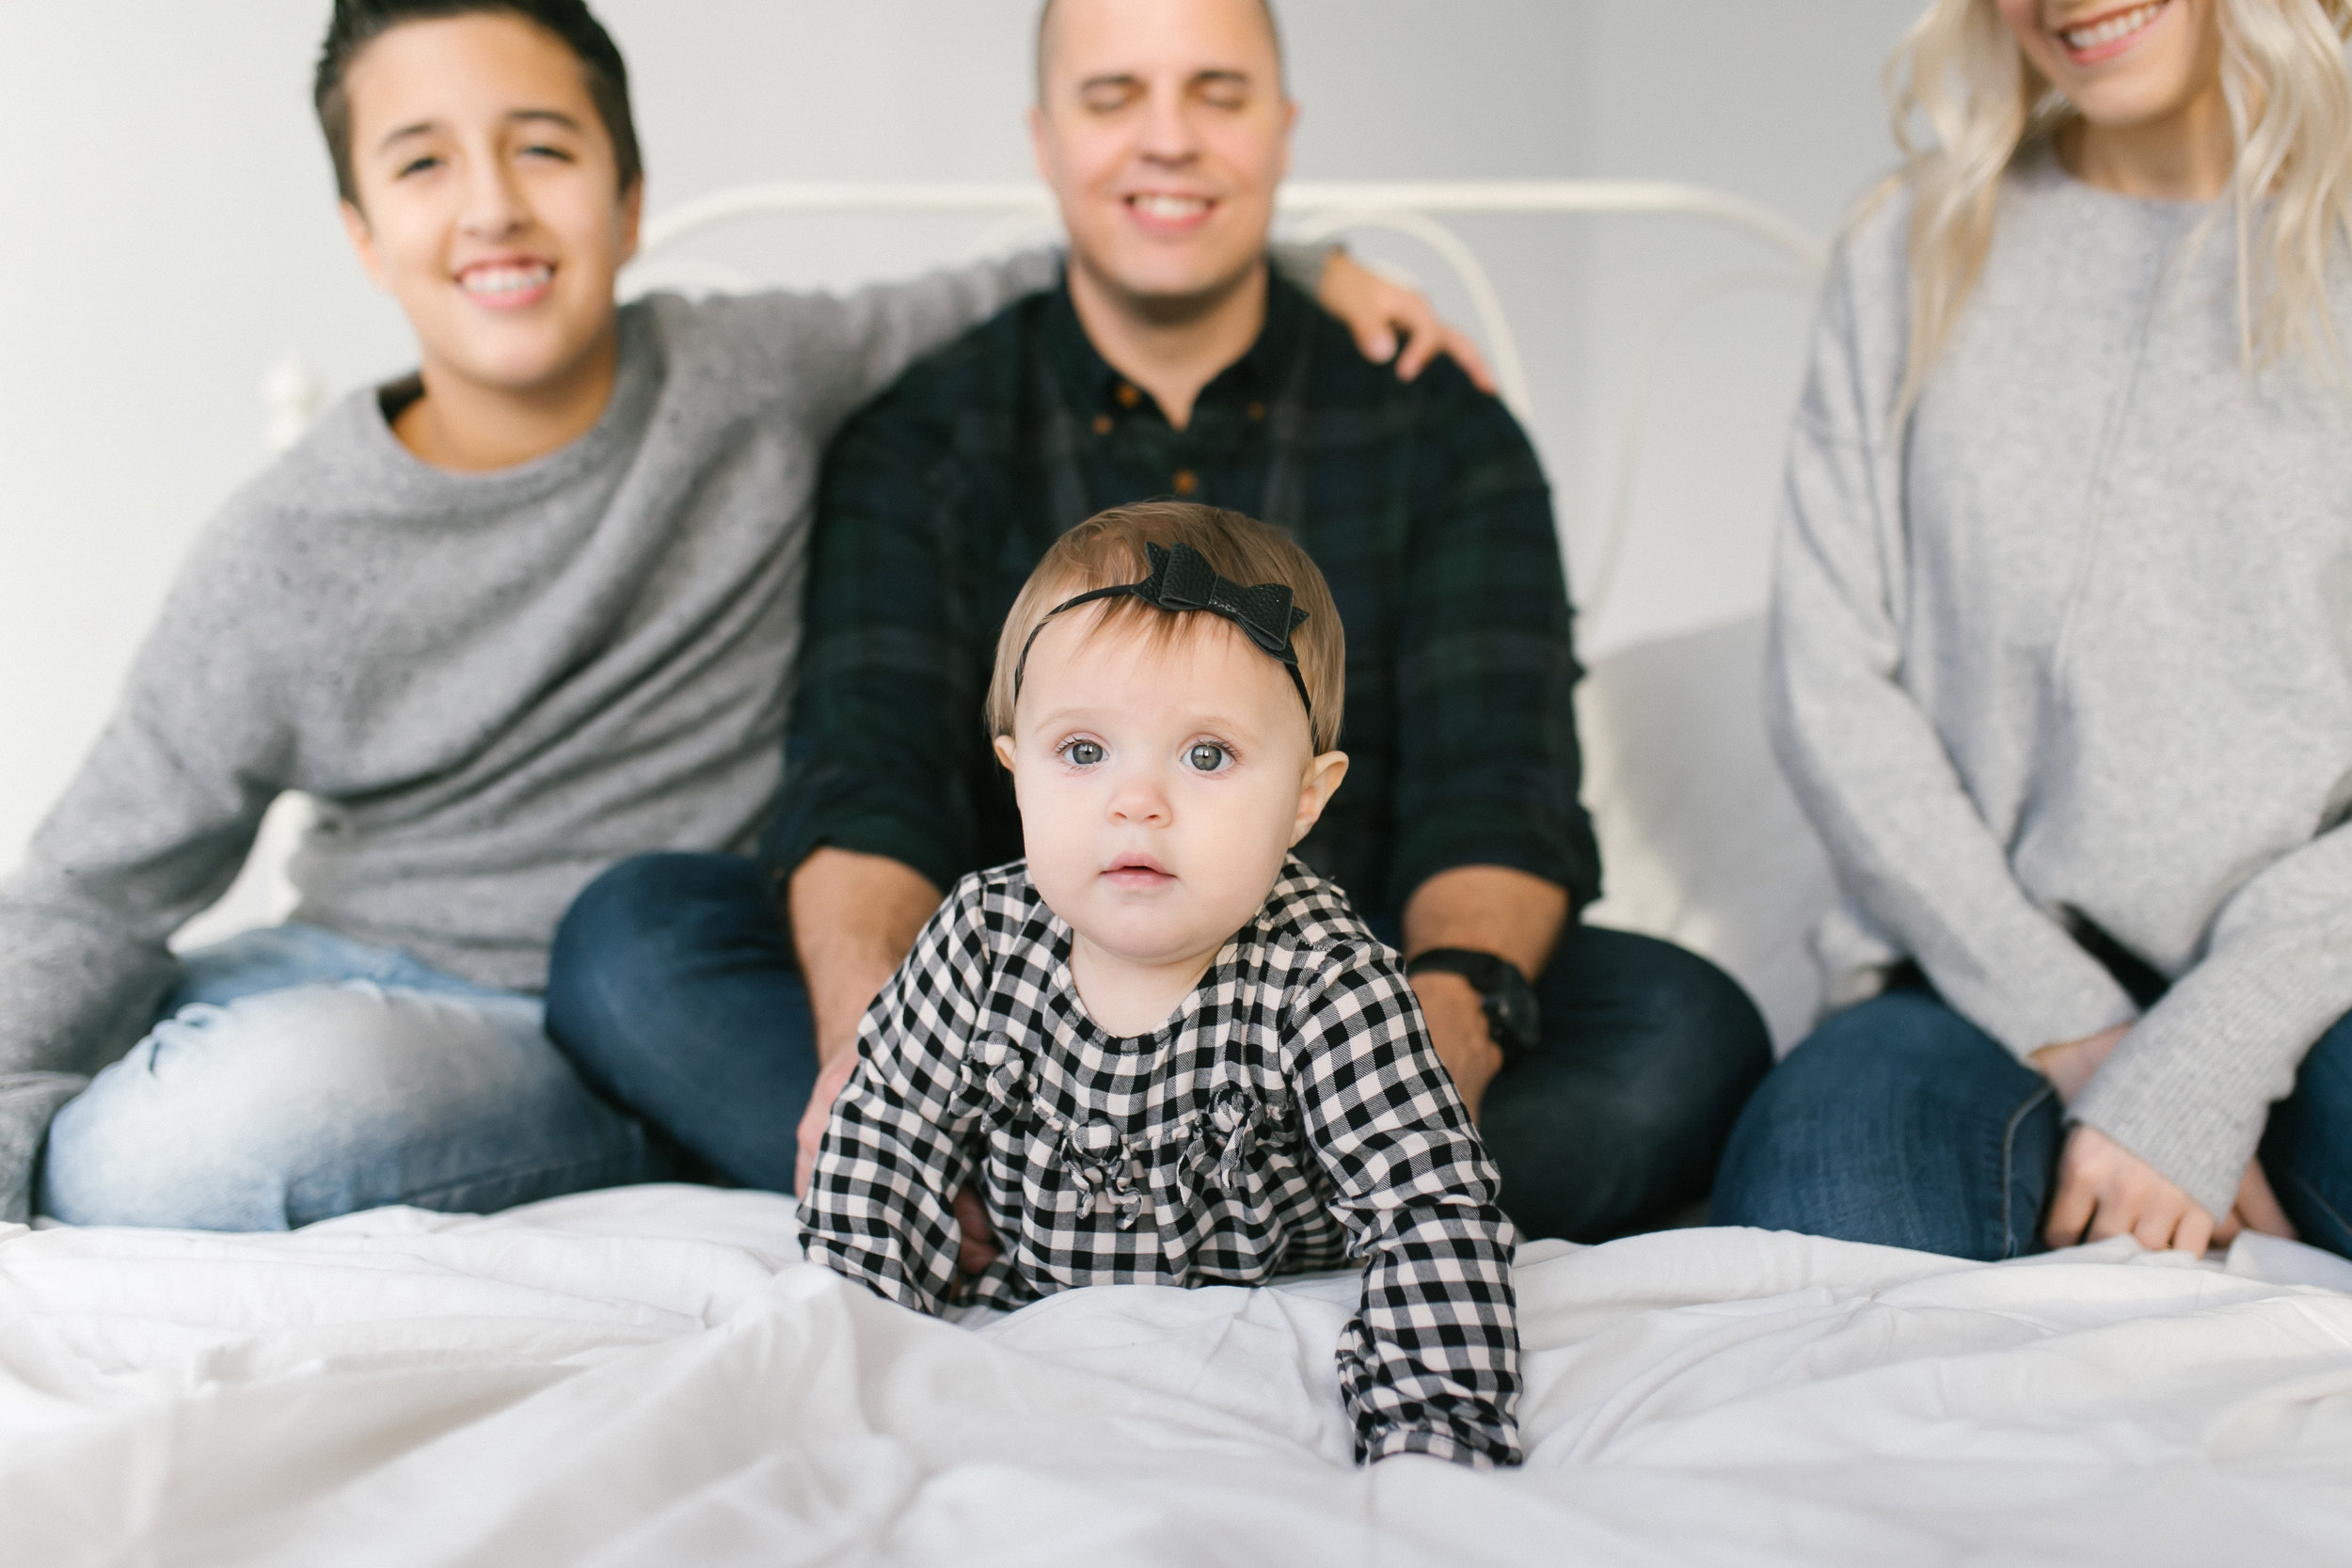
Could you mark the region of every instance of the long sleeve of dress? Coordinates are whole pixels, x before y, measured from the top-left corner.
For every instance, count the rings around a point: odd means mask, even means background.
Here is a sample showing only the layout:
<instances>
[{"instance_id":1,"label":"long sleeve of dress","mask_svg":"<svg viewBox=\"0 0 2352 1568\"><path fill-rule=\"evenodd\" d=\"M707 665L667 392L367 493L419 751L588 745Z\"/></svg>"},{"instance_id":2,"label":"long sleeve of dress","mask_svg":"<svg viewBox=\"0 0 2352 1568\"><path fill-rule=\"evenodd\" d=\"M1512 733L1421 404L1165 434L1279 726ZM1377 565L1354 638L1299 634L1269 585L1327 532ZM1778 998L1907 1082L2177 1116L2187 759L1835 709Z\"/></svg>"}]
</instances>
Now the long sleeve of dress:
<instances>
[{"instance_id":1,"label":"long sleeve of dress","mask_svg":"<svg viewBox=\"0 0 2352 1568\"><path fill-rule=\"evenodd\" d=\"M805 1255L900 1305L935 1315L947 1306L954 1285L959 1236L951 1197L969 1177L974 1162L969 1145L979 1103L961 1091L964 1047L978 1021L972 982L988 972L987 939L968 878L932 917L860 1025L858 1064L836 1101L802 1209L802 1239Z\"/></svg>"},{"instance_id":2,"label":"long sleeve of dress","mask_svg":"<svg viewBox=\"0 0 2352 1568\"><path fill-rule=\"evenodd\" d=\"M1518 1464L1518 1341L1511 1267L1516 1234L1497 1205L1499 1180L1428 1036L1409 985L1387 952L1366 943L1337 965L1292 1010L1285 1037L1295 1048L1292 1085L1309 1138L1333 1184L1354 1251L1366 1259L1360 1309L1343 1332L1337 1354L1343 1393L1355 1426L1359 1461L1415 1451L1474 1465Z\"/></svg>"},{"instance_id":3,"label":"long sleeve of dress","mask_svg":"<svg viewBox=\"0 0 2352 1568\"><path fill-rule=\"evenodd\" d=\"M2017 882L2003 847L1970 797L1931 720L1903 684L1900 611L1907 555L1901 512L1899 435L1889 417L1900 364L1899 290L1863 296L1842 257L1824 295L1812 363L1795 422L1776 560L1767 682L1770 721L1781 765L1837 867L1843 889L1876 927L1918 963L1946 1000L2021 1057L2045 1045L2091 1035L2135 1016L2130 997Z\"/></svg>"}]
</instances>

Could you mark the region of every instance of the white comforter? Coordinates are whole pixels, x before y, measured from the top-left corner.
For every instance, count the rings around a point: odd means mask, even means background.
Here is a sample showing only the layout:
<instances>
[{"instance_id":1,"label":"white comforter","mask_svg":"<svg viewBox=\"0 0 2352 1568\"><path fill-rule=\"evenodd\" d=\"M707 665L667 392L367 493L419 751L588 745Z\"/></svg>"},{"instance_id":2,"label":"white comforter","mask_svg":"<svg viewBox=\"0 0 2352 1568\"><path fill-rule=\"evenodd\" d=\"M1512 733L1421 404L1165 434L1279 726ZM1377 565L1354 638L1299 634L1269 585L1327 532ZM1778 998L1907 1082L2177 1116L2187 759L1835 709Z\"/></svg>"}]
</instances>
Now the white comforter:
<instances>
[{"instance_id":1,"label":"white comforter","mask_svg":"<svg viewBox=\"0 0 2352 1568\"><path fill-rule=\"evenodd\" d=\"M1073 1563L2103 1562L2352 1560L2352 1267L2287 1243L2241 1242L2224 1267L2137 1254L2128 1242L1996 1267L1749 1230L1680 1230L1584 1250L1542 1243L1521 1254L1525 1470L1483 1475L1416 1458L1353 1469L1330 1356L1354 1284L1322 1277L1266 1291L1099 1288L964 1326L916 1318L793 1258L790 1205L762 1195L655 1186L566 1199L485 1219L388 1210L276 1237L0 1227L0 1562L70 1564Z\"/></svg>"}]
</instances>

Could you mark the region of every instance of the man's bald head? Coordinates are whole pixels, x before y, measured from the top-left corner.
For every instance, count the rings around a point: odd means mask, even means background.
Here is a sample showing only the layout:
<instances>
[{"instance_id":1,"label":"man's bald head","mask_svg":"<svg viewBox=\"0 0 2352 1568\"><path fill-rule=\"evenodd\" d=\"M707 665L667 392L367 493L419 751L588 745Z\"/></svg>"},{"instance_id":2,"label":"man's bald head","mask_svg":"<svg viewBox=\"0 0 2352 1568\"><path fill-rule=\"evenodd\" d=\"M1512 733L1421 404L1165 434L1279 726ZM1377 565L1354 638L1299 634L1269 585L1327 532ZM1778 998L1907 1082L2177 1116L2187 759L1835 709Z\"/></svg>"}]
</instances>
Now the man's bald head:
<instances>
[{"instance_id":1,"label":"man's bald head","mask_svg":"<svg viewBox=\"0 0 2352 1568\"><path fill-rule=\"evenodd\" d=\"M1054 39L1056 14L1065 0L1043 0L1037 23L1034 69L1037 99L1041 105L1045 100L1044 88ZM1287 94L1286 70L1280 31L1271 0L1257 0L1257 8L1273 45L1278 72L1282 73L1278 84Z\"/></svg>"}]
</instances>

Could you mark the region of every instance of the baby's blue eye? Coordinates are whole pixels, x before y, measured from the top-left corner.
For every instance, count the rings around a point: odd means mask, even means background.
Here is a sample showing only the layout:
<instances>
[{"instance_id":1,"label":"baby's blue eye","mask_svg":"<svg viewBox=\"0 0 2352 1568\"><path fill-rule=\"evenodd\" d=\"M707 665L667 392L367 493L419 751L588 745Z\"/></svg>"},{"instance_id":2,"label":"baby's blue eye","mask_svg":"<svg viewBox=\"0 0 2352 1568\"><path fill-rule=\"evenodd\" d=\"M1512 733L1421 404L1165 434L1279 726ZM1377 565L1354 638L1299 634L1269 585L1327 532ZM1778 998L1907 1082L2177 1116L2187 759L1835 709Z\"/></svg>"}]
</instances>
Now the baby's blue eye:
<instances>
[{"instance_id":1,"label":"baby's blue eye","mask_svg":"<svg viewBox=\"0 0 2352 1568\"><path fill-rule=\"evenodd\" d=\"M1075 766L1086 767L1097 764L1104 760L1105 751L1100 743L1089 740L1080 739L1069 743L1064 750L1065 758Z\"/></svg>"},{"instance_id":2,"label":"baby's blue eye","mask_svg":"<svg viewBox=\"0 0 2352 1568\"><path fill-rule=\"evenodd\" d=\"M1188 749L1186 755L1187 766L1204 773L1216 771L1227 762L1229 754L1223 747L1211 743L1198 743Z\"/></svg>"}]
</instances>

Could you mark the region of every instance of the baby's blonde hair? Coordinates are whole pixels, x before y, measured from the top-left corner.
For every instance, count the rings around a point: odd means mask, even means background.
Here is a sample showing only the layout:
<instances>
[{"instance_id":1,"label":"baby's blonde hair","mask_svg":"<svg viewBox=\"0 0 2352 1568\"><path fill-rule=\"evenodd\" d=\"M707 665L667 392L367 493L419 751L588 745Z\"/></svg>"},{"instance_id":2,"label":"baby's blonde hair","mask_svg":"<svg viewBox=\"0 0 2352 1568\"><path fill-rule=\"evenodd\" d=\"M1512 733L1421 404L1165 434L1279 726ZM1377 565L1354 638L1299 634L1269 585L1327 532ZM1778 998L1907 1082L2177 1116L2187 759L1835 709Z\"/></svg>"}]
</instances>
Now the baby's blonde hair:
<instances>
[{"instance_id":1,"label":"baby's blonde hair","mask_svg":"<svg viewBox=\"0 0 2352 1568\"><path fill-rule=\"evenodd\" d=\"M1295 607L1308 614L1291 639L1310 704L1313 751L1332 751L1339 737L1344 695L1344 635L1323 574L1296 543L1272 527L1237 513L1189 502L1154 501L1110 508L1068 531L1048 550L1017 597L1001 632L985 713L992 736L1012 733L1016 671L1032 636L1057 605L1081 593L1143 579L1152 573L1146 546L1187 545L1203 557L1217 575L1244 586L1276 582L1291 588ZM1100 600L1099 628L1147 614L1161 621L1160 636L1173 635L1193 616L1171 614L1131 595Z\"/></svg>"}]
</instances>

